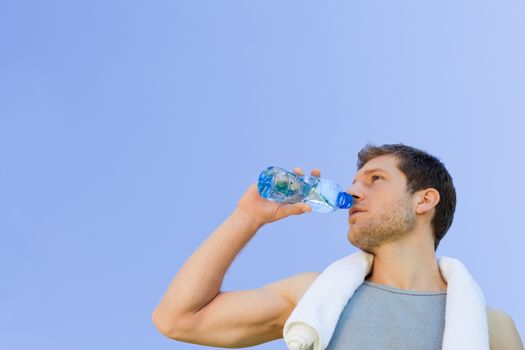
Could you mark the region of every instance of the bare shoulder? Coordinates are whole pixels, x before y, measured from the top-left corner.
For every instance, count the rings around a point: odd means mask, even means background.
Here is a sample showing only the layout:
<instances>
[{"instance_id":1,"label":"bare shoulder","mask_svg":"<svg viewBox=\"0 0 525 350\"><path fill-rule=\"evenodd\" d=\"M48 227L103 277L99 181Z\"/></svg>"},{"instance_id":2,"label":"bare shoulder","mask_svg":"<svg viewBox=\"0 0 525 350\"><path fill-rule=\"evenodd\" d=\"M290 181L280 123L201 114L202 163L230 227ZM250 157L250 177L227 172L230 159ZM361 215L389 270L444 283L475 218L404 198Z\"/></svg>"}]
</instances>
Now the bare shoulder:
<instances>
[{"instance_id":1,"label":"bare shoulder","mask_svg":"<svg viewBox=\"0 0 525 350\"><path fill-rule=\"evenodd\" d=\"M286 301L287 308L282 312L278 320L278 328L283 329L286 321L296 306L298 302L315 280L320 273L316 272L303 272L277 281L263 286L262 289L272 292L274 295L278 295L282 300Z\"/></svg>"},{"instance_id":2,"label":"bare shoulder","mask_svg":"<svg viewBox=\"0 0 525 350\"><path fill-rule=\"evenodd\" d=\"M512 350L524 350L522 341L512 318L506 313L500 310L488 306L486 307L489 332L490 350L501 350L505 349Z\"/></svg>"},{"instance_id":3,"label":"bare shoulder","mask_svg":"<svg viewBox=\"0 0 525 350\"><path fill-rule=\"evenodd\" d=\"M295 307L301 298L318 276L321 273L317 272L303 272L277 281L266 285L263 288L271 290L279 294L288 300L293 307Z\"/></svg>"}]
</instances>

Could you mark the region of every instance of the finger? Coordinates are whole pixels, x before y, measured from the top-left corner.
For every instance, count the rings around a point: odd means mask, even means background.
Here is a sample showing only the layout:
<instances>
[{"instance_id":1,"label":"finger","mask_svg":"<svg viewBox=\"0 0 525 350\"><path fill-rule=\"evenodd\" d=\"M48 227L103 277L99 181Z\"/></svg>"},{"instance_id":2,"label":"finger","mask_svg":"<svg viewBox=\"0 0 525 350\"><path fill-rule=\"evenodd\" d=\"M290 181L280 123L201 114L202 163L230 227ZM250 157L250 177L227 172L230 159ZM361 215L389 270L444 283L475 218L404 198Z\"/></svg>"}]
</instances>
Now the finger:
<instances>
[{"instance_id":1,"label":"finger","mask_svg":"<svg viewBox=\"0 0 525 350\"><path fill-rule=\"evenodd\" d=\"M294 167L293 169L294 173L299 174L297 175L303 176L304 174L303 170L299 167Z\"/></svg>"},{"instance_id":2,"label":"finger","mask_svg":"<svg viewBox=\"0 0 525 350\"><path fill-rule=\"evenodd\" d=\"M320 174L320 170L319 168L315 168L311 171L311 175L313 176L320 177L321 173Z\"/></svg>"}]
</instances>

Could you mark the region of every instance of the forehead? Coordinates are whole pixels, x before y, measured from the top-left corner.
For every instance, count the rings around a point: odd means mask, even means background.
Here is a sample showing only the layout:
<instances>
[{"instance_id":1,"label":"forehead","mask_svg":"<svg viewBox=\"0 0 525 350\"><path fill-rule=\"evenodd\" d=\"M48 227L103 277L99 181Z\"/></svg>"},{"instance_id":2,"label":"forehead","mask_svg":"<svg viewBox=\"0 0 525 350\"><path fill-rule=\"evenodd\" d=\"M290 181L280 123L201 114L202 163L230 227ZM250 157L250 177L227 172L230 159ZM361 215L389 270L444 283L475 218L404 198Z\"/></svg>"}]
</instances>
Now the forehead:
<instances>
[{"instance_id":1,"label":"forehead","mask_svg":"<svg viewBox=\"0 0 525 350\"><path fill-rule=\"evenodd\" d=\"M372 159L366 163L363 167L356 172L355 177L363 175L370 172L375 169L382 171L387 174L394 177L404 177L404 175L398 168L398 160L395 156L391 155L384 155Z\"/></svg>"}]
</instances>

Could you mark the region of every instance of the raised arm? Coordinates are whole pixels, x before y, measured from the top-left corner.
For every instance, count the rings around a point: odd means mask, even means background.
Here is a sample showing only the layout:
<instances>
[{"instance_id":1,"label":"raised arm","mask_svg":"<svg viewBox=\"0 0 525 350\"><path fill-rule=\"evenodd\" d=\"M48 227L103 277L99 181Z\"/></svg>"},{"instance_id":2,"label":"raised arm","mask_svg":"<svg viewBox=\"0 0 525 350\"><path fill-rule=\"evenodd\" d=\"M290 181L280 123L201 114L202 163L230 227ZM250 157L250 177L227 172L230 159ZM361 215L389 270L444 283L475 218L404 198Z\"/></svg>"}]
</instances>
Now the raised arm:
<instances>
[{"instance_id":1,"label":"raised arm","mask_svg":"<svg viewBox=\"0 0 525 350\"><path fill-rule=\"evenodd\" d=\"M152 320L159 331L169 338L197 344L226 347L249 346L276 339L281 336L281 327L294 306L292 300L294 293L298 293L296 287L315 276L311 273L301 274L267 285L255 290L221 292L220 289L226 272L237 255L263 225L282 219L291 215L297 215L312 210L305 204L283 204L272 202L262 198L257 191L257 184L252 184L241 198L235 210L204 242L188 259L171 282L167 290L152 314ZM311 175L320 176L319 170L314 170ZM302 171L297 167L295 172L302 175Z\"/></svg>"}]
</instances>

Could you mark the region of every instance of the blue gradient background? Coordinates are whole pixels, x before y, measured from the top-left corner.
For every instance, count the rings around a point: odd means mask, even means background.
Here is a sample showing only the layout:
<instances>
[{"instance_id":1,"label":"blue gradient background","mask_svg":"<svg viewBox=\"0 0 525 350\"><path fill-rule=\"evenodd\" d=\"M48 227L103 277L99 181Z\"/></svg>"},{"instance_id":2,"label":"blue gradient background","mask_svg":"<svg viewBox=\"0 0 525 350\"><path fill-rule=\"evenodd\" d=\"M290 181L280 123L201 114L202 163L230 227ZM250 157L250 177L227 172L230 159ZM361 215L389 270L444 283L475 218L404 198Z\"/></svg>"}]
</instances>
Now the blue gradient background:
<instances>
[{"instance_id":1,"label":"blue gradient background","mask_svg":"<svg viewBox=\"0 0 525 350\"><path fill-rule=\"evenodd\" d=\"M348 188L355 174L356 154L368 141L377 144L401 142L421 148L441 158L453 176L459 198L454 223L436 253L461 259L483 290L488 304L511 315L521 334L525 335L523 199L525 195L524 183L525 3L521 1L445 1L430 3L404 0L392 2L238 1L13 1L0 4L0 232L2 240L0 258L0 349L203 349L199 346L165 339L152 325L151 313L176 273L191 254L234 209L242 194L265 166L320 168L322 175ZM321 271L333 261L357 250L347 242L347 211L328 214L304 214L263 227L236 259L224 279L224 290L250 289L303 271ZM285 349L280 339L252 349Z\"/></svg>"}]
</instances>

